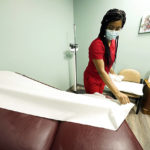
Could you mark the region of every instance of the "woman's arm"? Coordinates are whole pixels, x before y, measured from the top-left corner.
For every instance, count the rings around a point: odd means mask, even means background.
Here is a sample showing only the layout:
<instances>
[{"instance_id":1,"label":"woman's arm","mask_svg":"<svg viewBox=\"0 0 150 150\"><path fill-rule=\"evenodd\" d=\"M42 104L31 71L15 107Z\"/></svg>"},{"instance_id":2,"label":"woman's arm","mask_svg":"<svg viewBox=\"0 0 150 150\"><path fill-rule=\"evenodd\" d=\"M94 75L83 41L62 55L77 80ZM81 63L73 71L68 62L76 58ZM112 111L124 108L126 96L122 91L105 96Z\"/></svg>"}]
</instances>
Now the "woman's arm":
<instances>
[{"instance_id":1,"label":"woman's arm","mask_svg":"<svg viewBox=\"0 0 150 150\"><path fill-rule=\"evenodd\" d=\"M101 59L93 59L94 64L100 76L104 82L116 97L120 102L121 104L125 104L130 102L129 98L127 97L128 96L120 92L114 84L111 79L107 73L104 68L104 61Z\"/></svg>"}]
</instances>

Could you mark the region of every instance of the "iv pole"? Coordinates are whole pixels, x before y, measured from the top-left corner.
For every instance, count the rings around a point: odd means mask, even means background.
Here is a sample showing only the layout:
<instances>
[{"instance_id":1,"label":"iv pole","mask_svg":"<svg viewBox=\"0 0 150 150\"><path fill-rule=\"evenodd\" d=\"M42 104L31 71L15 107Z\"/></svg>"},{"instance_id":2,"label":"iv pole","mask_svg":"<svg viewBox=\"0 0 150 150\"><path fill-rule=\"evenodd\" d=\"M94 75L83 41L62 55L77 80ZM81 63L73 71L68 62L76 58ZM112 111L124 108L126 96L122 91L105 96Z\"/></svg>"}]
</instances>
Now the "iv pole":
<instances>
[{"instance_id":1,"label":"iv pole","mask_svg":"<svg viewBox=\"0 0 150 150\"><path fill-rule=\"evenodd\" d=\"M76 44L76 26L74 23L74 44L70 44L70 48L74 50L75 58L74 56L75 61L74 59L75 63L75 75L74 84L73 91L76 92L77 92L77 55L76 51L77 53L78 44Z\"/></svg>"}]
</instances>

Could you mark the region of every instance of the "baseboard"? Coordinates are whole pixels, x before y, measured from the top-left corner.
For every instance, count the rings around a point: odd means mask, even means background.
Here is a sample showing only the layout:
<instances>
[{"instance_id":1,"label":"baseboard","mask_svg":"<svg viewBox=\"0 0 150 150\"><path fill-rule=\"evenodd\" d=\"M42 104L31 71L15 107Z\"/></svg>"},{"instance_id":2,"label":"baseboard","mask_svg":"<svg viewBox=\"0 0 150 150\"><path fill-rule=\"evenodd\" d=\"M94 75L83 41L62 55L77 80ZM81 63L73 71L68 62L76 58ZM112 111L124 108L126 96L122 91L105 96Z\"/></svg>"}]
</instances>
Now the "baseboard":
<instances>
[{"instance_id":1,"label":"baseboard","mask_svg":"<svg viewBox=\"0 0 150 150\"><path fill-rule=\"evenodd\" d=\"M74 91L74 85L73 85L68 89L66 90L69 92L78 93L76 94L81 94L85 93L85 90L84 85L80 84L77 84L77 91Z\"/></svg>"}]
</instances>

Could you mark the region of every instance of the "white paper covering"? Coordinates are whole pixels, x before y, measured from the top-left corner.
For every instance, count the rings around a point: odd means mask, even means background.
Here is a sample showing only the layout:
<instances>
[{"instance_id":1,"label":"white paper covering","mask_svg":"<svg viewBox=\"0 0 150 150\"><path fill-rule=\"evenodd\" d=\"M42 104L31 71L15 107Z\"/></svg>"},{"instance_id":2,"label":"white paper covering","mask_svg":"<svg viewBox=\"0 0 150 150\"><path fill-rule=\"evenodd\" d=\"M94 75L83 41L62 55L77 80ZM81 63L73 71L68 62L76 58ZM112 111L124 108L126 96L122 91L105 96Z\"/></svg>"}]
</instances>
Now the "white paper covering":
<instances>
[{"instance_id":1,"label":"white paper covering","mask_svg":"<svg viewBox=\"0 0 150 150\"><path fill-rule=\"evenodd\" d=\"M0 107L6 109L24 113L51 119L79 123L92 126L105 128L113 130L119 129L118 128L124 120L128 114L130 110L135 104L130 103L125 105L121 105L117 100L114 101L97 94L96 95L88 94L76 94L63 91L50 87L20 75L13 72L5 71L0 71Z\"/></svg>"}]
</instances>

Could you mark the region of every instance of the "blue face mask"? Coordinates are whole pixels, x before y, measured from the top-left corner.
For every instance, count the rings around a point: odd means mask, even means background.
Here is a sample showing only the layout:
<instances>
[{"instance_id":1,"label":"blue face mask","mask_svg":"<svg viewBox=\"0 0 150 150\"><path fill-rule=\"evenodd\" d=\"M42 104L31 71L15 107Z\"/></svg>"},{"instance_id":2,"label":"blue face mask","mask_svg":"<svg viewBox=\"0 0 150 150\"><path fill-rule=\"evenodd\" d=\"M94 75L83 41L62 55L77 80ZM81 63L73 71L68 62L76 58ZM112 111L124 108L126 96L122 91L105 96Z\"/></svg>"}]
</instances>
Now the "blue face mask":
<instances>
[{"instance_id":1,"label":"blue face mask","mask_svg":"<svg viewBox=\"0 0 150 150\"><path fill-rule=\"evenodd\" d=\"M110 40L117 39L115 38L119 35L119 31L106 29L106 35L105 35L108 40Z\"/></svg>"}]
</instances>

